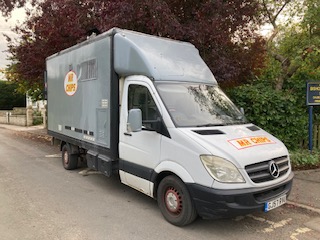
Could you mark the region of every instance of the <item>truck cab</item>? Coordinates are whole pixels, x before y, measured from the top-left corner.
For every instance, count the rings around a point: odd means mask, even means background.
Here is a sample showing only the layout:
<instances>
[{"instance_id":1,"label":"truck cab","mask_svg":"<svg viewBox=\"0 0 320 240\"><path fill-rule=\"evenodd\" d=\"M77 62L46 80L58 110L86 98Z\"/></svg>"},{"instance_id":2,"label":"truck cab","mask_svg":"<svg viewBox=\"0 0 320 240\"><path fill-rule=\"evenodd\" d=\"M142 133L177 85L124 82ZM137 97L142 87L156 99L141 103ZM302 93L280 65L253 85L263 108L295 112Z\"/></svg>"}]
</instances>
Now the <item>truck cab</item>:
<instances>
[{"instance_id":1,"label":"truck cab","mask_svg":"<svg viewBox=\"0 0 320 240\"><path fill-rule=\"evenodd\" d=\"M245 117L216 84L210 84L170 81L160 82L152 81L145 76L137 75L124 78L123 93L121 104L120 139L119 145L120 161L120 174L122 182L158 200L160 209L167 220L177 225L185 225L192 221L199 214L205 218L213 219L239 215L258 210L269 211L270 207L265 205L269 203L279 206L285 202L291 188L292 174L290 168L289 154L284 146L280 141L258 127L247 122ZM256 159L262 159L258 164Z\"/></svg>"}]
</instances>

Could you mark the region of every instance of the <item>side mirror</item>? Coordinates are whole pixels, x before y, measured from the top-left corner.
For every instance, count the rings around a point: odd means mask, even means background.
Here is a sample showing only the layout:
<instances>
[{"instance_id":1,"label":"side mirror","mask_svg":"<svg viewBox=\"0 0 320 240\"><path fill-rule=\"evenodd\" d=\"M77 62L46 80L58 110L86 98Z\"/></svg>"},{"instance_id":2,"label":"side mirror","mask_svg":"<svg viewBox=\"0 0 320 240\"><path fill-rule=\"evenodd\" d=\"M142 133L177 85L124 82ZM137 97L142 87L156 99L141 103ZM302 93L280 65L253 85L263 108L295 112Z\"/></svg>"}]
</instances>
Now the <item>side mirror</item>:
<instances>
[{"instance_id":1,"label":"side mirror","mask_svg":"<svg viewBox=\"0 0 320 240\"><path fill-rule=\"evenodd\" d=\"M127 131L130 132L137 132L142 130L142 113L140 109L130 109L129 111L127 125Z\"/></svg>"}]
</instances>

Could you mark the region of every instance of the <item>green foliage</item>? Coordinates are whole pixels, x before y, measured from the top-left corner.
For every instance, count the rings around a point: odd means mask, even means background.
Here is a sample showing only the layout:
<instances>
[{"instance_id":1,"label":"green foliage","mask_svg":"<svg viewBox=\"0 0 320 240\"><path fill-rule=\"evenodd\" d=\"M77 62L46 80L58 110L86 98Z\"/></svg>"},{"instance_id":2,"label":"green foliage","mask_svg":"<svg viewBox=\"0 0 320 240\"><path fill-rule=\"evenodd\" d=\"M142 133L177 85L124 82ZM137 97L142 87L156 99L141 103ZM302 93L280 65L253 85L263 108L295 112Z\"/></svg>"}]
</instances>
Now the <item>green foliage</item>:
<instances>
[{"instance_id":1,"label":"green foliage","mask_svg":"<svg viewBox=\"0 0 320 240\"><path fill-rule=\"evenodd\" d=\"M302 22L302 26L307 29L310 35L319 35L320 33L320 9L319 2L316 0L305 0L305 5L307 10L304 16L304 18Z\"/></svg>"},{"instance_id":2,"label":"green foliage","mask_svg":"<svg viewBox=\"0 0 320 240\"><path fill-rule=\"evenodd\" d=\"M275 0L264 0L262 3L264 7L263 14L267 16L267 21L272 24L273 30L268 39L267 49L269 56L274 58L274 60L278 61L277 65L280 69L271 80L275 83L276 90L281 90L286 87L285 85L294 78L296 74L301 76L301 71L303 71L303 77L309 76L306 78L300 78L300 81L305 81L309 79L317 79L313 77L310 77L315 69L319 69L320 63L319 53L320 39L320 32L319 28L320 20L320 13L319 0L305 0L301 1L285 0L273 1ZM270 68L270 64L276 64L269 61L267 68Z\"/></svg>"},{"instance_id":3,"label":"green foliage","mask_svg":"<svg viewBox=\"0 0 320 240\"><path fill-rule=\"evenodd\" d=\"M306 94L306 81L311 80L316 81L320 81L320 9L316 0L304 0L304 7L299 9L299 5L291 6L291 11L301 13L301 22L293 22L285 28L280 28L275 23L274 25L277 35L270 38L268 51L269 55L265 64L265 68L261 70L261 74L258 79L251 84L229 90L231 97L237 105L244 108L248 119L276 136L284 142L288 148L293 149L299 148L302 141L307 142L308 117L307 108L305 104ZM267 7L271 8L272 17L277 17L277 10L291 1L279 1L279 7L276 2L270 0ZM297 163L306 164L302 161L312 162L315 156L307 157L296 154ZM315 118L317 122L320 118L320 108L315 108Z\"/></svg>"},{"instance_id":4,"label":"green foliage","mask_svg":"<svg viewBox=\"0 0 320 240\"><path fill-rule=\"evenodd\" d=\"M43 119L42 115L40 111L34 111L33 114L33 125L39 125L43 123Z\"/></svg>"},{"instance_id":5,"label":"green foliage","mask_svg":"<svg viewBox=\"0 0 320 240\"><path fill-rule=\"evenodd\" d=\"M69 47L86 39L86 34L96 27L101 33L115 26L122 28L134 30L154 35L191 42L199 49L201 55L214 74L218 81L235 84L241 82L246 82L247 76L254 72L254 68L263 64L264 50L264 39L256 33L257 28L260 23L258 10L259 5L257 0L246 0L220 1L202 0L197 1L187 0L105 0L85 0L81 1L59 0L53 0L33 1L37 5L28 13L25 21L14 29L17 34L17 38L13 39L7 36L9 59L12 63L6 70L6 77L12 81L18 82L22 89L35 99L41 99L41 92L44 86L43 81L43 75L46 57Z\"/></svg>"},{"instance_id":6,"label":"green foliage","mask_svg":"<svg viewBox=\"0 0 320 240\"><path fill-rule=\"evenodd\" d=\"M300 149L296 151L290 151L290 156L291 162L293 169L306 169L315 168L320 166L320 154L319 150L317 151L315 151L311 154L308 150L304 150Z\"/></svg>"},{"instance_id":7,"label":"green foliage","mask_svg":"<svg viewBox=\"0 0 320 240\"><path fill-rule=\"evenodd\" d=\"M42 116L40 111L34 111L33 114L33 116L37 117L41 117Z\"/></svg>"},{"instance_id":8,"label":"green foliage","mask_svg":"<svg viewBox=\"0 0 320 240\"><path fill-rule=\"evenodd\" d=\"M17 90L17 85L13 83L5 81L0 81L0 110L12 110L13 107L25 107L26 105L26 99L25 95L18 93L17 94L16 88Z\"/></svg>"},{"instance_id":9,"label":"green foliage","mask_svg":"<svg viewBox=\"0 0 320 240\"><path fill-rule=\"evenodd\" d=\"M33 120L33 125L39 125L43 124L43 118L41 117L34 117Z\"/></svg>"},{"instance_id":10,"label":"green foliage","mask_svg":"<svg viewBox=\"0 0 320 240\"><path fill-rule=\"evenodd\" d=\"M231 98L236 104L236 105L245 109L246 116L249 121L259 126L265 130L271 133L284 142L289 149L297 149L302 139L307 139L307 128L308 120L306 111L307 111L305 104L305 98L301 98L301 94L292 90L275 91L270 82L262 81L264 82L256 82L250 85L245 85L228 90Z\"/></svg>"}]
</instances>

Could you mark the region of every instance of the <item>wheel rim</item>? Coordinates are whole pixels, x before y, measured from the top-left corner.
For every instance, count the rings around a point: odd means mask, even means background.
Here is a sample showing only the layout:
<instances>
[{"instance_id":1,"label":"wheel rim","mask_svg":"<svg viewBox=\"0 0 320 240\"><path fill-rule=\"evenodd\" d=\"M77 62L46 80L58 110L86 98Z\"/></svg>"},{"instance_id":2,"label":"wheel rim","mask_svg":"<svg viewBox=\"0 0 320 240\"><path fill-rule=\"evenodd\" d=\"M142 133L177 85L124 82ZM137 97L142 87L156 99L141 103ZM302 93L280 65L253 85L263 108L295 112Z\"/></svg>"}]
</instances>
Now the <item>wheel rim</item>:
<instances>
[{"instance_id":1,"label":"wheel rim","mask_svg":"<svg viewBox=\"0 0 320 240\"><path fill-rule=\"evenodd\" d=\"M171 187L169 188L168 188L165 194L165 203L167 210L171 213L175 215L179 215L181 213L182 209L182 198L180 195L180 194L175 188Z\"/></svg>"},{"instance_id":2,"label":"wheel rim","mask_svg":"<svg viewBox=\"0 0 320 240\"><path fill-rule=\"evenodd\" d=\"M66 150L63 155L64 164L67 165L68 165L69 161L68 153Z\"/></svg>"}]
</instances>

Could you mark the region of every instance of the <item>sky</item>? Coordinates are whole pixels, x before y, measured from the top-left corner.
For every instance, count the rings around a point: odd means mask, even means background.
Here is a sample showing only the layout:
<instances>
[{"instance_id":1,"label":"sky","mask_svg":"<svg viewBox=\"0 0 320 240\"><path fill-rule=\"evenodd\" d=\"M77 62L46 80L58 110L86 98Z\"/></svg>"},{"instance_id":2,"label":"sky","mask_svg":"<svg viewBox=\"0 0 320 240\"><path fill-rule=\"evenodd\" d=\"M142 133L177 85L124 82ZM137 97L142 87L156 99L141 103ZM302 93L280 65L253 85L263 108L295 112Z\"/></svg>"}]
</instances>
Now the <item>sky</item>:
<instances>
[{"instance_id":1,"label":"sky","mask_svg":"<svg viewBox=\"0 0 320 240\"><path fill-rule=\"evenodd\" d=\"M17 9L12 12L12 17L7 20L0 14L0 69L1 69L5 68L7 64L9 64L10 63L6 60L7 56L7 55L4 51L8 50L7 49L7 43L5 38L2 34L6 34L11 37L15 37L15 35L10 29L20 22L21 23L25 17L25 13L24 9Z\"/></svg>"}]
</instances>

